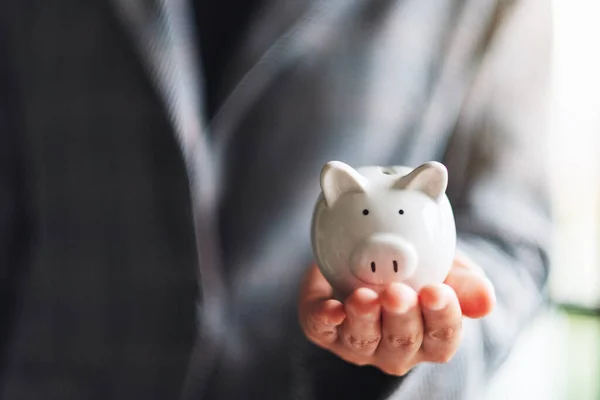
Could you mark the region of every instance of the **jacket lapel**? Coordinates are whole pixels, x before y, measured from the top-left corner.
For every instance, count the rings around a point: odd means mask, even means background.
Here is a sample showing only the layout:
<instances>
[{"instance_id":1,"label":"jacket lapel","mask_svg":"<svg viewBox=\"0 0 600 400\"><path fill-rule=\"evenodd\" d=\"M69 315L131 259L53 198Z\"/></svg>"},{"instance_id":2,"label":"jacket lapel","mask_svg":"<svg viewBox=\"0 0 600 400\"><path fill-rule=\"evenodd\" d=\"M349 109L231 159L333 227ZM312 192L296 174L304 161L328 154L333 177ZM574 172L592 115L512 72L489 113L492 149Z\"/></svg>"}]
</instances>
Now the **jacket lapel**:
<instances>
[{"instance_id":1,"label":"jacket lapel","mask_svg":"<svg viewBox=\"0 0 600 400\"><path fill-rule=\"evenodd\" d=\"M215 193L205 193L210 197L217 197L219 176L207 174L226 170L222 164L223 155L241 118L282 69L299 60L343 21L345 16L363 4L362 0L332 1L317 0L297 2L268 1L251 23L250 27L234 57L225 79L224 95L219 110L209 125L202 115L203 106L201 68L199 64L198 47L189 0L110 0L116 7L117 13L130 33L143 62L156 88L168 111L187 160L201 158L203 180L210 180L214 186ZM208 149L211 144L205 129L210 129L214 142L214 148Z\"/></svg>"},{"instance_id":2,"label":"jacket lapel","mask_svg":"<svg viewBox=\"0 0 600 400\"><path fill-rule=\"evenodd\" d=\"M160 0L111 0L122 23L130 35L132 41L149 76L166 108L186 158L192 150L204 143L203 134L201 85L195 37L187 8L187 2L183 0L166 1Z\"/></svg>"},{"instance_id":3,"label":"jacket lapel","mask_svg":"<svg viewBox=\"0 0 600 400\"><path fill-rule=\"evenodd\" d=\"M168 113L186 163L192 197L199 262L199 284L202 305L198 308L199 330L189 369L185 393L201 394L204 375L214 364L219 345L214 339L219 337L225 323L222 319L227 300L220 264L216 211L218 186L215 171L216 165L204 127L201 76L195 33L187 0L111 0L122 23L127 31L156 90Z\"/></svg>"},{"instance_id":4,"label":"jacket lapel","mask_svg":"<svg viewBox=\"0 0 600 400\"><path fill-rule=\"evenodd\" d=\"M234 59L226 79L226 94L221 105L209 126L215 141L215 152L219 161L223 160L223 156L242 118L283 69L297 62L302 62L302 58L319 46L325 38L333 36L332 34L350 13L355 12L357 8L366 5L363 0L330 1L318 0L290 2L286 1L270 0L252 23Z\"/></svg>"}]
</instances>

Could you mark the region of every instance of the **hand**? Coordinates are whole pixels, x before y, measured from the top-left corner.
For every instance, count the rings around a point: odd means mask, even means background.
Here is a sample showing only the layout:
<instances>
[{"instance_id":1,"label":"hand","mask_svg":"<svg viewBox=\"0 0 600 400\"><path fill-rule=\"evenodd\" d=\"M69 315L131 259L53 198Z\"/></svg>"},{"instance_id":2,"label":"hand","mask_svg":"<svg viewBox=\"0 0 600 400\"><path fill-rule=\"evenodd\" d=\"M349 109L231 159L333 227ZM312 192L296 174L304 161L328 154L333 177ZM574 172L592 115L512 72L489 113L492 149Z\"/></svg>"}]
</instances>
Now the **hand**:
<instances>
[{"instance_id":1,"label":"hand","mask_svg":"<svg viewBox=\"0 0 600 400\"><path fill-rule=\"evenodd\" d=\"M332 352L348 362L358 365L373 365L388 374L402 376L420 362L446 363L450 360L458 348L462 335L462 317L481 318L490 313L495 304L495 297L493 287L480 268L463 256L458 255L444 284L425 286L418 294L405 284L397 283L392 284L379 294L369 288L358 288L342 303L332 298L332 289L315 264L309 269L302 287L299 304L299 316L301 325L307 338L317 345Z\"/></svg>"}]
</instances>

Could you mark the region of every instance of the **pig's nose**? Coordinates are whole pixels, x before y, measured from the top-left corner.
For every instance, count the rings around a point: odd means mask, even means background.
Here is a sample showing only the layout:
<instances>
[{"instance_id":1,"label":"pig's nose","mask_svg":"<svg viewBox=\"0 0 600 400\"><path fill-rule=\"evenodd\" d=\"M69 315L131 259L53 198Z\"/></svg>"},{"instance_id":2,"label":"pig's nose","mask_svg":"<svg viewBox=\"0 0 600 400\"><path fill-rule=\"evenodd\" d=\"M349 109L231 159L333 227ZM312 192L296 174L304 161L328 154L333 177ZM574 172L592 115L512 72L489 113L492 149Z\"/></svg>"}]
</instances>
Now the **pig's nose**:
<instances>
[{"instance_id":1,"label":"pig's nose","mask_svg":"<svg viewBox=\"0 0 600 400\"><path fill-rule=\"evenodd\" d=\"M417 262L417 255L414 246L399 236L391 234L377 234L369 237L362 241L353 251L350 263L351 269L355 276L364 282L370 284L386 284L392 282L399 282L404 280L411 276L416 268Z\"/></svg>"}]
</instances>

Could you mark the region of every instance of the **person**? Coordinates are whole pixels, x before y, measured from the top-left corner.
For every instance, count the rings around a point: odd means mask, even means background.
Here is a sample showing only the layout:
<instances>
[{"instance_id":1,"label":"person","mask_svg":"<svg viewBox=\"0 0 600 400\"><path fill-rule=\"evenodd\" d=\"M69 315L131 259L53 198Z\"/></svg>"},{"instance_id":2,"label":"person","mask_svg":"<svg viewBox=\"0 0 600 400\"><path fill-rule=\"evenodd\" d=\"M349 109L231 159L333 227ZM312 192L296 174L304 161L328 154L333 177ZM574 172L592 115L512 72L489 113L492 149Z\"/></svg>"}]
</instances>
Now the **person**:
<instances>
[{"instance_id":1,"label":"person","mask_svg":"<svg viewBox=\"0 0 600 400\"><path fill-rule=\"evenodd\" d=\"M147 2L140 0L34 2L4 1L0 14L0 256L2 299L0 393L2 399L433 399L482 399L488 382L510 352L515 340L543 303L547 273L551 216L544 175L543 145L549 84L550 4L540 0L492 1L314 1L226 2L195 1ZM360 288L342 303L331 299L331 289L315 266L308 236L312 209L319 191L319 168L332 159L353 165L413 165L432 160L443 162L449 170L448 194L457 220L457 257L446 282L415 292L400 283L379 294Z\"/></svg>"}]
</instances>

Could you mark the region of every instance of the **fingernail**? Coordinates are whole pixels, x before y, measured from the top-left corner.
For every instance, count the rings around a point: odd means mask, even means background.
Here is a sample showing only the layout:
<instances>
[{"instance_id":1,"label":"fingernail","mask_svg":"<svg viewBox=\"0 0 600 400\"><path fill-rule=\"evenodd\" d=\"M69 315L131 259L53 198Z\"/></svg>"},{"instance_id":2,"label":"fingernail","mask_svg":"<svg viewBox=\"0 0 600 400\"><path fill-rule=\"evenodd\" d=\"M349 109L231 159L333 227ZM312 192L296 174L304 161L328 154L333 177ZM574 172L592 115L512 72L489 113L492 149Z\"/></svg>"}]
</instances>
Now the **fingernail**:
<instances>
[{"instance_id":1,"label":"fingernail","mask_svg":"<svg viewBox=\"0 0 600 400\"><path fill-rule=\"evenodd\" d=\"M394 310L395 313L401 314L405 314L409 310L409 306L406 302L402 302L401 304L397 306Z\"/></svg>"},{"instance_id":2,"label":"fingernail","mask_svg":"<svg viewBox=\"0 0 600 400\"><path fill-rule=\"evenodd\" d=\"M446 299L442 296L438 296L434 301L430 302L427 306L430 310L434 311L438 311L443 309L448 304L447 299Z\"/></svg>"},{"instance_id":3,"label":"fingernail","mask_svg":"<svg viewBox=\"0 0 600 400\"><path fill-rule=\"evenodd\" d=\"M388 311L397 314L405 314L414 306L418 303L418 297L415 291L404 284L398 283L391 283L386 295L385 302L386 302Z\"/></svg>"},{"instance_id":4,"label":"fingernail","mask_svg":"<svg viewBox=\"0 0 600 400\"><path fill-rule=\"evenodd\" d=\"M375 302L378 300L379 296L374 290L367 288L361 288L357 289L357 291L362 298L364 302Z\"/></svg>"},{"instance_id":5,"label":"fingernail","mask_svg":"<svg viewBox=\"0 0 600 400\"><path fill-rule=\"evenodd\" d=\"M395 306L391 307L387 307L385 308L386 312L394 314L399 315L407 313L409 306L403 303L402 304Z\"/></svg>"}]
</instances>

